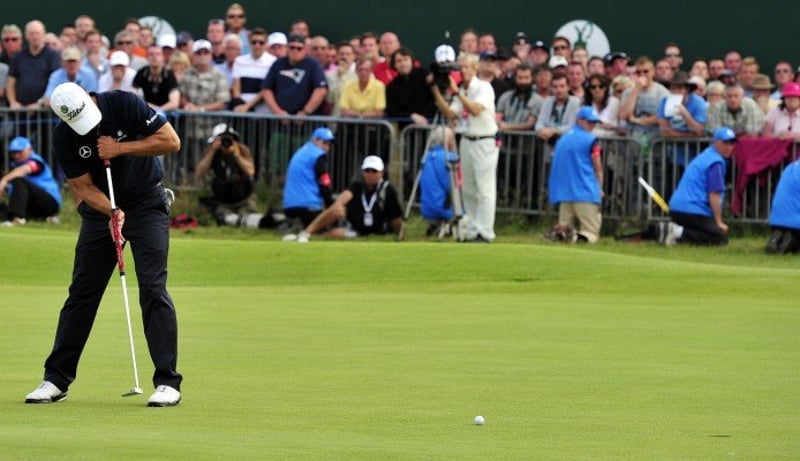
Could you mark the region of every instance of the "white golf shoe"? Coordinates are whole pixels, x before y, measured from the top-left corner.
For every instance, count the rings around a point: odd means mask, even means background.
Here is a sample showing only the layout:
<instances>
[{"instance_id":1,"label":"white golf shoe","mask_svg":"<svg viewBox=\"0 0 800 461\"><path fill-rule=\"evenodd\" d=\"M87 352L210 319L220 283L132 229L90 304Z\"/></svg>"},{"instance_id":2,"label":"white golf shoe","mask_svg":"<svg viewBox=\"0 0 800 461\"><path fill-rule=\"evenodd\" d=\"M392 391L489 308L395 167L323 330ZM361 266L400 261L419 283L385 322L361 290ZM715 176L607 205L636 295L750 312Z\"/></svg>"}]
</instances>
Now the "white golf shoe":
<instances>
[{"instance_id":1,"label":"white golf shoe","mask_svg":"<svg viewBox=\"0 0 800 461\"><path fill-rule=\"evenodd\" d=\"M147 402L148 407L163 407L174 406L180 403L181 399L181 393L172 387L165 385L159 385L154 393L150 397Z\"/></svg>"},{"instance_id":2,"label":"white golf shoe","mask_svg":"<svg viewBox=\"0 0 800 461\"><path fill-rule=\"evenodd\" d=\"M310 234L305 231L301 231L297 236L296 242L300 243L308 243L310 239Z\"/></svg>"},{"instance_id":3,"label":"white golf shoe","mask_svg":"<svg viewBox=\"0 0 800 461\"><path fill-rule=\"evenodd\" d=\"M67 392L62 391L52 383L45 380L33 391L26 396L25 403L52 403L61 401L67 399Z\"/></svg>"}]
</instances>

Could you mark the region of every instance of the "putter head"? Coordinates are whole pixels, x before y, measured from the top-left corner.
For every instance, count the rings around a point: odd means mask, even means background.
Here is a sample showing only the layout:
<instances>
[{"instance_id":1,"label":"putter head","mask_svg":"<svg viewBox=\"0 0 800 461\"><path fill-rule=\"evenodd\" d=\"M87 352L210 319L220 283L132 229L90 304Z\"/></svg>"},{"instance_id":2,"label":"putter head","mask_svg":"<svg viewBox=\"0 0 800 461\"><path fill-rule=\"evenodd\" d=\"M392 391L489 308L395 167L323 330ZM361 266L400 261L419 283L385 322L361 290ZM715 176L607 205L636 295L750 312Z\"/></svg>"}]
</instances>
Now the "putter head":
<instances>
[{"instance_id":1,"label":"putter head","mask_svg":"<svg viewBox=\"0 0 800 461\"><path fill-rule=\"evenodd\" d=\"M127 397L139 395L143 394L143 390L142 389L138 387L134 387L129 391L125 393L122 394L122 397Z\"/></svg>"}]
</instances>

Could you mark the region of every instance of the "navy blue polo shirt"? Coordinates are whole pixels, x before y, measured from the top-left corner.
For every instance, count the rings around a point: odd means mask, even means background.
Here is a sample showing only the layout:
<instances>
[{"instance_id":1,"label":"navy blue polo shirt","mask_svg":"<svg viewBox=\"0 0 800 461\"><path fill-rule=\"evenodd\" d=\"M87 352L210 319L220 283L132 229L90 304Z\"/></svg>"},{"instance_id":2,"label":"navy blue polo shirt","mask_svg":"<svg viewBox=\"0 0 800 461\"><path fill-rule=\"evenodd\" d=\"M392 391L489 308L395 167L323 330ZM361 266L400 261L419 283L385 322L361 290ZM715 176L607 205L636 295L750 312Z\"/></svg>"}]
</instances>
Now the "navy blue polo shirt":
<instances>
[{"instance_id":1,"label":"navy blue polo shirt","mask_svg":"<svg viewBox=\"0 0 800 461\"><path fill-rule=\"evenodd\" d=\"M120 142L135 141L154 134L166 123L165 119L157 114L140 98L132 93L120 91L114 91L105 93L93 94L96 98L102 117L100 124L83 136L78 135L63 120L54 128L53 141L53 150L67 178L76 178L88 173L91 177L93 184L108 195L107 181L104 163L98 156L97 140L100 135L111 136ZM124 155L111 159L111 170L117 206L124 209L130 205L135 204L138 197L147 196L141 193L151 189L160 182L163 174L160 163L156 157Z\"/></svg>"},{"instance_id":2,"label":"navy blue polo shirt","mask_svg":"<svg viewBox=\"0 0 800 461\"><path fill-rule=\"evenodd\" d=\"M313 91L317 88L327 88L327 81L322 67L317 60L307 57L295 65L291 65L288 58L280 58L272 65L262 84L262 88L271 89L278 105L290 114L294 115L301 111L310 98ZM319 114L323 105L319 106L314 114Z\"/></svg>"},{"instance_id":3,"label":"navy blue polo shirt","mask_svg":"<svg viewBox=\"0 0 800 461\"><path fill-rule=\"evenodd\" d=\"M50 74L61 67L60 54L47 46L37 55L33 56L28 48L22 50L12 58L8 75L15 77L15 93L17 101L23 105L27 105L36 102L45 94Z\"/></svg>"}]
</instances>

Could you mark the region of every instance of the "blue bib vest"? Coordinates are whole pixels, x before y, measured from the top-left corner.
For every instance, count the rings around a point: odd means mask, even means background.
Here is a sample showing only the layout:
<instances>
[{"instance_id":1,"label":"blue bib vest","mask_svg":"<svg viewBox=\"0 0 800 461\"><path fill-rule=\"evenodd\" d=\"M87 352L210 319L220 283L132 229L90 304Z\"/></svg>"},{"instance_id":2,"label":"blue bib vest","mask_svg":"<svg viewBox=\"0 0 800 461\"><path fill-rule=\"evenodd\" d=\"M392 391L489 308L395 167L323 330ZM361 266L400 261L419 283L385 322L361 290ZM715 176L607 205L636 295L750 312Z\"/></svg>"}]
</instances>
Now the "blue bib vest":
<instances>
[{"instance_id":1,"label":"blue bib vest","mask_svg":"<svg viewBox=\"0 0 800 461\"><path fill-rule=\"evenodd\" d=\"M38 154L33 151L26 160L18 163L12 161L11 165L13 169L32 160L33 160L42 166L42 170L38 174L25 176L24 179L29 182L45 191L56 200L60 207L62 203L62 198L59 187L53 176L52 171L43 158Z\"/></svg>"},{"instance_id":2,"label":"blue bib vest","mask_svg":"<svg viewBox=\"0 0 800 461\"><path fill-rule=\"evenodd\" d=\"M771 209L769 220L770 225L800 230L800 161L794 161L784 169L776 189Z\"/></svg>"},{"instance_id":3,"label":"blue bib vest","mask_svg":"<svg viewBox=\"0 0 800 461\"><path fill-rule=\"evenodd\" d=\"M449 220L453 218L453 212L450 202L450 178L447 162L457 160L456 154L446 151L442 145L432 146L428 152L420 175L421 201L421 213L424 218L430 220Z\"/></svg>"},{"instance_id":4,"label":"blue bib vest","mask_svg":"<svg viewBox=\"0 0 800 461\"><path fill-rule=\"evenodd\" d=\"M289 163L284 190L283 208L305 208L313 210L321 210L324 206L324 201L319 189L315 166L319 158L327 153L309 141L296 152Z\"/></svg>"},{"instance_id":5,"label":"blue bib vest","mask_svg":"<svg viewBox=\"0 0 800 461\"><path fill-rule=\"evenodd\" d=\"M591 155L593 145L596 141L596 136L576 124L565 134L558 141L555 147L548 184L549 204L557 204L563 202L585 202L601 204L601 191L596 177Z\"/></svg>"},{"instance_id":6,"label":"blue bib vest","mask_svg":"<svg viewBox=\"0 0 800 461\"><path fill-rule=\"evenodd\" d=\"M671 211L713 217L713 213L709 204L708 196L709 192L708 187L707 172L711 166L721 162L723 177L726 170L726 165L723 157L712 145L705 150L689 163L677 187L670 200L669 205ZM724 191L721 191L721 205L724 204Z\"/></svg>"}]
</instances>

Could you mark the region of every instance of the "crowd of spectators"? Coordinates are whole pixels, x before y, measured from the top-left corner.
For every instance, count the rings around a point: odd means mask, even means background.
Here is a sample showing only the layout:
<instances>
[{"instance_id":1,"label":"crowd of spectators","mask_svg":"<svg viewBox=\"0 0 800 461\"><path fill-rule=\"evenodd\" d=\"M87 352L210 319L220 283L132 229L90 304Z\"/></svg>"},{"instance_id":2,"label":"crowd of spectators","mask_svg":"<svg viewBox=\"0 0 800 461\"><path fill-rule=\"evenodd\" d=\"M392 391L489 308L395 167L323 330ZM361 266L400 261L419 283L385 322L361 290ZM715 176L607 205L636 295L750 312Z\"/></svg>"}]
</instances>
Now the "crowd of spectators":
<instances>
[{"instance_id":1,"label":"crowd of spectators","mask_svg":"<svg viewBox=\"0 0 800 461\"><path fill-rule=\"evenodd\" d=\"M308 115L384 119L403 125L429 125L436 114L437 106L426 52L414 54L393 31L365 32L344 39L314 35L310 24L300 18L283 31L268 31L249 21L243 6L233 2L222 17L209 20L202 38L185 31L155 36L151 28L132 17L115 27L106 24L102 30L89 15L81 15L58 31L48 32L43 22L34 19L23 25L3 25L0 59L0 105L16 109L48 108L50 92L60 83L74 82L88 91L122 90L136 93L158 112L180 109L189 112L235 111L301 117ZM737 137L746 135L800 140L800 70L788 61L779 61L772 70L763 69L757 59L732 50L719 57L684 62L680 46L670 42L653 55L634 58L619 50L597 57L565 37L534 39L519 31L506 47L502 36L467 29L460 36L455 56L471 56L477 61L476 78L492 87L496 109L494 117L500 132L530 132L551 147L574 125L581 106L593 106L599 120L590 127L595 136L617 135L672 138L705 136L721 127L731 127ZM193 124L186 137L204 142L212 127L212 118ZM461 80L456 70L452 72L456 84Z\"/></svg>"},{"instance_id":2,"label":"crowd of spectators","mask_svg":"<svg viewBox=\"0 0 800 461\"><path fill-rule=\"evenodd\" d=\"M188 32L155 36L151 28L130 17L117 29L100 29L89 15L81 15L58 31L48 32L42 22L34 19L22 27L12 24L3 25L0 76L2 104L15 108L47 107L49 93L59 82L72 81L90 91L116 89L136 92L157 110L215 111L220 110L299 115L303 114L384 118L404 124L426 124L436 111L429 89L426 53L415 55L394 32L366 32L340 40L313 34L309 23L298 19L284 31L267 31L251 24L242 5L234 2L225 11L224 17L208 20L204 37L194 37ZM708 134L720 126L731 126L739 134L800 138L800 123L791 123L800 116L795 105L800 88L791 84L798 78L795 67L788 61L778 62L770 76L754 57L731 50L723 56L684 63L679 44L670 43L652 56L633 59L622 51L595 57L563 36L541 41L529 38L524 32L517 33L506 48L500 35L466 29L459 38L458 52L479 55L478 78L491 83L498 106L497 117L501 131L534 130L541 140L554 140L575 122L575 113L581 104L593 105L601 116L596 134L617 134L679 136ZM686 93L682 102L667 97L671 94Z\"/></svg>"}]
</instances>

